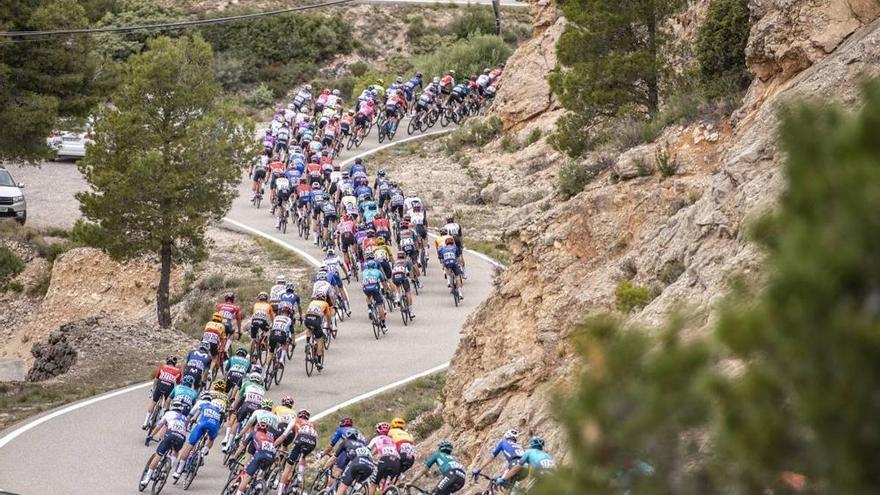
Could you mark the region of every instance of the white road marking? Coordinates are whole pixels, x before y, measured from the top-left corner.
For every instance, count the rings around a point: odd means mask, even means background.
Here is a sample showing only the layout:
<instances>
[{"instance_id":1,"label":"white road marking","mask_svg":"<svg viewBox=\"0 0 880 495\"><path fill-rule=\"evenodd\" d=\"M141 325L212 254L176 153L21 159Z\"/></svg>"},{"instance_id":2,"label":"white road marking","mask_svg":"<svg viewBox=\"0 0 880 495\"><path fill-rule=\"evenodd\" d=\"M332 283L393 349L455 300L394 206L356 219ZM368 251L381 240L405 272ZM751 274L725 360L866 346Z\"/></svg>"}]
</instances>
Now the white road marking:
<instances>
[{"instance_id":1,"label":"white road marking","mask_svg":"<svg viewBox=\"0 0 880 495\"><path fill-rule=\"evenodd\" d=\"M319 267L323 263L310 254L303 250L271 235L265 233L259 230L224 216L223 220L244 230L251 234L264 238L292 251L309 262L316 267Z\"/></svg>"},{"instance_id":2,"label":"white road marking","mask_svg":"<svg viewBox=\"0 0 880 495\"><path fill-rule=\"evenodd\" d=\"M410 382L446 369L450 366L450 362L447 362L430 369L384 386L355 397L331 407L311 417L314 422L336 412L341 409L370 398Z\"/></svg>"}]
</instances>

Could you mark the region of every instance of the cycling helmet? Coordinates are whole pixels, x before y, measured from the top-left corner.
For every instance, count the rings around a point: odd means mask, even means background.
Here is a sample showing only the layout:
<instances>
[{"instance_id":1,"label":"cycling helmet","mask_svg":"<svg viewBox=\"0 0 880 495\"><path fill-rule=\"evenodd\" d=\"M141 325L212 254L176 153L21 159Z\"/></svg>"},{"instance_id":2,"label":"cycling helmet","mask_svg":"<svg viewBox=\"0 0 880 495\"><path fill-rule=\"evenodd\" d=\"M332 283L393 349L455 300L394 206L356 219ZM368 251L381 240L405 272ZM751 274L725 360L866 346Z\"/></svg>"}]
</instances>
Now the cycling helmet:
<instances>
[{"instance_id":1,"label":"cycling helmet","mask_svg":"<svg viewBox=\"0 0 880 495\"><path fill-rule=\"evenodd\" d=\"M445 241L445 245L454 245L454 239L450 237L447 237Z\"/></svg>"},{"instance_id":2,"label":"cycling helmet","mask_svg":"<svg viewBox=\"0 0 880 495\"><path fill-rule=\"evenodd\" d=\"M212 321L215 322L222 322L223 320L223 315L219 312L214 312L212 316Z\"/></svg>"},{"instance_id":3,"label":"cycling helmet","mask_svg":"<svg viewBox=\"0 0 880 495\"><path fill-rule=\"evenodd\" d=\"M390 423L392 428L396 428L403 429L406 427L406 421L403 419L398 417L392 419L391 423Z\"/></svg>"},{"instance_id":4,"label":"cycling helmet","mask_svg":"<svg viewBox=\"0 0 880 495\"><path fill-rule=\"evenodd\" d=\"M212 387L213 390L217 392L224 393L226 392L226 383L224 380L220 379L216 381L215 381Z\"/></svg>"},{"instance_id":5,"label":"cycling helmet","mask_svg":"<svg viewBox=\"0 0 880 495\"><path fill-rule=\"evenodd\" d=\"M376 81L376 83L380 85L384 85L384 80L380 78L379 77Z\"/></svg>"},{"instance_id":6,"label":"cycling helmet","mask_svg":"<svg viewBox=\"0 0 880 495\"><path fill-rule=\"evenodd\" d=\"M298 411L297 416L298 418L305 419L309 419L310 417L310 413L311 412L306 409L302 409Z\"/></svg>"},{"instance_id":7,"label":"cycling helmet","mask_svg":"<svg viewBox=\"0 0 880 495\"><path fill-rule=\"evenodd\" d=\"M311 185L312 188L315 189L319 189L321 188L321 184L318 182L313 182Z\"/></svg>"},{"instance_id":8,"label":"cycling helmet","mask_svg":"<svg viewBox=\"0 0 880 495\"><path fill-rule=\"evenodd\" d=\"M454 221L454 215L451 213L447 213L445 217L446 221L451 223L452 222Z\"/></svg>"},{"instance_id":9,"label":"cycling helmet","mask_svg":"<svg viewBox=\"0 0 880 495\"><path fill-rule=\"evenodd\" d=\"M404 230L409 228L410 226L408 221L404 220L403 219L400 223L400 229Z\"/></svg>"},{"instance_id":10,"label":"cycling helmet","mask_svg":"<svg viewBox=\"0 0 880 495\"><path fill-rule=\"evenodd\" d=\"M384 177L386 174L385 170L383 169L379 169L377 173L379 177Z\"/></svg>"},{"instance_id":11,"label":"cycling helmet","mask_svg":"<svg viewBox=\"0 0 880 495\"><path fill-rule=\"evenodd\" d=\"M251 372L247 377L247 381L254 383L261 383L262 377L260 373L255 372Z\"/></svg>"},{"instance_id":12,"label":"cycling helmet","mask_svg":"<svg viewBox=\"0 0 880 495\"><path fill-rule=\"evenodd\" d=\"M187 408L187 404L181 401L177 400L176 400L172 403L171 410L178 412L182 412L186 410Z\"/></svg>"},{"instance_id":13,"label":"cycling helmet","mask_svg":"<svg viewBox=\"0 0 880 495\"><path fill-rule=\"evenodd\" d=\"M327 264L326 263L322 263L319 267L319 273L322 272L327 272L328 270L329 269Z\"/></svg>"},{"instance_id":14,"label":"cycling helmet","mask_svg":"<svg viewBox=\"0 0 880 495\"><path fill-rule=\"evenodd\" d=\"M332 93L334 96L338 96L340 95L340 91L338 89L334 89L333 88Z\"/></svg>"},{"instance_id":15,"label":"cycling helmet","mask_svg":"<svg viewBox=\"0 0 880 495\"><path fill-rule=\"evenodd\" d=\"M509 440L514 440L518 437L519 433L516 429L509 429L504 433L503 438Z\"/></svg>"},{"instance_id":16,"label":"cycling helmet","mask_svg":"<svg viewBox=\"0 0 880 495\"><path fill-rule=\"evenodd\" d=\"M453 450L453 444L446 440L442 440L438 445L438 450L446 454L451 454Z\"/></svg>"},{"instance_id":17,"label":"cycling helmet","mask_svg":"<svg viewBox=\"0 0 880 495\"><path fill-rule=\"evenodd\" d=\"M168 355L170 356L167 356L165 361L166 365L176 366L177 362L177 358L172 355Z\"/></svg>"},{"instance_id":18,"label":"cycling helmet","mask_svg":"<svg viewBox=\"0 0 880 495\"><path fill-rule=\"evenodd\" d=\"M377 245L382 246L386 245L385 244L385 240L383 237L379 237L378 239L377 237Z\"/></svg>"},{"instance_id":19,"label":"cycling helmet","mask_svg":"<svg viewBox=\"0 0 880 495\"><path fill-rule=\"evenodd\" d=\"M246 357L248 353L248 351L243 347L238 347L238 349L236 351L236 355L240 357Z\"/></svg>"},{"instance_id":20,"label":"cycling helmet","mask_svg":"<svg viewBox=\"0 0 880 495\"><path fill-rule=\"evenodd\" d=\"M192 387L193 386L195 382L195 378L193 376L187 375L182 378L182 384L186 386Z\"/></svg>"},{"instance_id":21,"label":"cycling helmet","mask_svg":"<svg viewBox=\"0 0 880 495\"><path fill-rule=\"evenodd\" d=\"M455 70L449 70L448 73L449 74L454 76L456 74Z\"/></svg>"},{"instance_id":22,"label":"cycling helmet","mask_svg":"<svg viewBox=\"0 0 880 495\"><path fill-rule=\"evenodd\" d=\"M293 103L289 103L287 106L288 111L289 110L291 110L295 109L295 107Z\"/></svg>"},{"instance_id":23,"label":"cycling helmet","mask_svg":"<svg viewBox=\"0 0 880 495\"><path fill-rule=\"evenodd\" d=\"M310 91L312 90L312 86L310 84L306 84L304 88L306 91Z\"/></svg>"},{"instance_id":24,"label":"cycling helmet","mask_svg":"<svg viewBox=\"0 0 880 495\"><path fill-rule=\"evenodd\" d=\"M385 422L381 422L377 424L376 423L375 429L376 433L380 435L387 435L391 427L390 423Z\"/></svg>"},{"instance_id":25,"label":"cycling helmet","mask_svg":"<svg viewBox=\"0 0 880 495\"><path fill-rule=\"evenodd\" d=\"M207 391L203 391L199 396L199 400L203 400L208 401L211 399L211 393Z\"/></svg>"},{"instance_id":26,"label":"cycling helmet","mask_svg":"<svg viewBox=\"0 0 880 495\"><path fill-rule=\"evenodd\" d=\"M289 408L293 407L294 403L294 399L290 396L284 396L281 401L282 405Z\"/></svg>"},{"instance_id":27,"label":"cycling helmet","mask_svg":"<svg viewBox=\"0 0 880 495\"><path fill-rule=\"evenodd\" d=\"M347 430L344 434L344 438L351 440L354 440L358 438L359 434L359 432L355 429L354 428Z\"/></svg>"},{"instance_id":28,"label":"cycling helmet","mask_svg":"<svg viewBox=\"0 0 880 495\"><path fill-rule=\"evenodd\" d=\"M529 443L529 447L533 449L542 450L544 449L545 444L544 440L538 437L534 437L530 439Z\"/></svg>"},{"instance_id":29,"label":"cycling helmet","mask_svg":"<svg viewBox=\"0 0 880 495\"><path fill-rule=\"evenodd\" d=\"M284 284L286 281L286 277L283 275L278 275L276 278L276 284Z\"/></svg>"},{"instance_id":30,"label":"cycling helmet","mask_svg":"<svg viewBox=\"0 0 880 495\"><path fill-rule=\"evenodd\" d=\"M422 72L419 71L415 73L415 77L418 78L422 78Z\"/></svg>"},{"instance_id":31,"label":"cycling helmet","mask_svg":"<svg viewBox=\"0 0 880 495\"><path fill-rule=\"evenodd\" d=\"M326 253L328 257L336 255L334 249L330 248L329 248Z\"/></svg>"},{"instance_id":32,"label":"cycling helmet","mask_svg":"<svg viewBox=\"0 0 880 495\"><path fill-rule=\"evenodd\" d=\"M203 352L208 352L208 351L210 347L208 342L202 341L199 346L199 350Z\"/></svg>"},{"instance_id":33,"label":"cycling helmet","mask_svg":"<svg viewBox=\"0 0 880 495\"><path fill-rule=\"evenodd\" d=\"M257 430L262 431L267 431L269 425L266 423L262 421L261 421L257 423L256 428Z\"/></svg>"},{"instance_id":34,"label":"cycling helmet","mask_svg":"<svg viewBox=\"0 0 880 495\"><path fill-rule=\"evenodd\" d=\"M315 281L325 281L327 277L327 275L325 271L320 271L316 274L315 279Z\"/></svg>"},{"instance_id":35,"label":"cycling helmet","mask_svg":"<svg viewBox=\"0 0 880 495\"><path fill-rule=\"evenodd\" d=\"M231 291L224 294L224 300L227 301L234 302L235 298L235 296L234 292L231 292Z\"/></svg>"},{"instance_id":36,"label":"cycling helmet","mask_svg":"<svg viewBox=\"0 0 880 495\"><path fill-rule=\"evenodd\" d=\"M357 164L361 164L363 163L363 159L359 157L357 158L356 158L354 163Z\"/></svg>"},{"instance_id":37,"label":"cycling helmet","mask_svg":"<svg viewBox=\"0 0 880 495\"><path fill-rule=\"evenodd\" d=\"M331 94L329 88L325 88L322 90L322 94L327 95Z\"/></svg>"},{"instance_id":38,"label":"cycling helmet","mask_svg":"<svg viewBox=\"0 0 880 495\"><path fill-rule=\"evenodd\" d=\"M396 253L396 257L399 259L404 259L406 253L403 251L399 251Z\"/></svg>"},{"instance_id":39,"label":"cycling helmet","mask_svg":"<svg viewBox=\"0 0 880 495\"><path fill-rule=\"evenodd\" d=\"M384 218L384 214L381 210L376 213L375 218L380 218L378 219Z\"/></svg>"},{"instance_id":40,"label":"cycling helmet","mask_svg":"<svg viewBox=\"0 0 880 495\"><path fill-rule=\"evenodd\" d=\"M281 305L279 308L279 313L282 314L287 314L287 315L291 314L292 310L291 306L285 305Z\"/></svg>"},{"instance_id":41,"label":"cycling helmet","mask_svg":"<svg viewBox=\"0 0 880 495\"><path fill-rule=\"evenodd\" d=\"M273 400L272 400L268 398L264 398L261 405L263 410L269 410L273 409L275 405Z\"/></svg>"},{"instance_id":42,"label":"cycling helmet","mask_svg":"<svg viewBox=\"0 0 880 495\"><path fill-rule=\"evenodd\" d=\"M399 184L397 180L392 180L390 183L391 186L394 187L398 187Z\"/></svg>"},{"instance_id":43,"label":"cycling helmet","mask_svg":"<svg viewBox=\"0 0 880 495\"><path fill-rule=\"evenodd\" d=\"M440 234L443 236L448 235L448 231L445 227L440 229Z\"/></svg>"},{"instance_id":44,"label":"cycling helmet","mask_svg":"<svg viewBox=\"0 0 880 495\"><path fill-rule=\"evenodd\" d=\"M340 427L349 427L353 426L353 422L352 418L348 417L344 417L340 419L339 424Z\"/></svg>"},{"instance_id":45,"label":"cycling helmet","mask_svg":"<svg viewBox=\"0 0 880 495\"><path fill-rule=\"evenodd\" d=\"M285 291L288 292L295 292L296 288L294 283L293 282L289 282L286 286Z\"/></svg>"},{"instance_id":46,"label":"cycling helmet","mask_svg":"<svg viewBox=\"0 0 880 495\"><path fill-rule=\"evenodd\" d=\"M263 291L258 294L258 300L261 301L267 301L269 297L269 295L267 292Z\"/></svg>"}]
</instances>

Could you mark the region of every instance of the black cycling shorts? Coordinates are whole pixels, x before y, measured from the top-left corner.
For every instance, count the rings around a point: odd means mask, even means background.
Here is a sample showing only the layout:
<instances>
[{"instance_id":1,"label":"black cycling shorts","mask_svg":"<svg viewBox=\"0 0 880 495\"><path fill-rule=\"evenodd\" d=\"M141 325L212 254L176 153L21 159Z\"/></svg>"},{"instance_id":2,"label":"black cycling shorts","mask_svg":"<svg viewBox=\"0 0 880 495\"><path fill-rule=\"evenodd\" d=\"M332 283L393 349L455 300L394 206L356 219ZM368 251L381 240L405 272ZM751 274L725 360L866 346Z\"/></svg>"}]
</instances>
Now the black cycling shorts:
<instances>
[{"instance_id":1,"label":"black cycling shorts","mask_svg":"<svg viewBox=\"0 0 880 495\"><path fill-rule=\"evenodd\" d=\"M270 328L267 322L262 320L252 320L250 332L252 340L256 340L258 337L258 331L266 331Z\"/></svg>"},{"instance_id":2,"label":"black cycling shorts","mask_svg":"<svg viewBox=\"0 0 880 495\"><path fill-rule=\"evenodd\" d=\"M254 170L253 179L255 181L261 181L265 179L267 172L265 168L258 168Z\"/></svg>"},{"instance_id":3,"label":"black cycling shorts","mask_svg":"<svg viewBox=\"0 0 880 495\"><path fill-rule=\"evenodd\" d=\"M292 464L296 464L301 458L305 458L316 448L317 439L310 435L297 435L287 458L287 461Z\"/></svg>"},{"instance_id":4,"label":"black cycling shorts","mask_svg":"<svg viewBox=\"0 0 880 495\"><path fill-rule=\"evenodd\" d=\"M288 336L285 331L277 330L273 330L269 338L269 352L273 354L278 346L284 346L287 344Z\"/></svg>"},{"instance_id":5,"label":"black cycling shorts","mask_svg":"<svg viewBox=\"0 0 880 495\"><path fill-rule=\"evenodd\" d=\"M393 283L399 287L403 287L405 292L410 292L410 285L409 278L405 275L398 275L392 277Z\"/></svg>"},{"instance_id":6,"label":"black cycling shorts","mask_svg":"<svg viewBox=\"0 0 880 495\"><path fill-rule=\"evenodd\" d=\"M243 403L238 409L236 413L236 418L239 423L246 421L253 412L259 408L259 407L253 404Z\"/></svg>"},{"instance_id":7,"label":"black cycling shorts","mask_svg":"<svg viewBox=\"0 0 880 495\"><path fill-rule=\"evenodd\" d=\"M164 399L169 397L175 385L168 383L160 381L153 389L152 400L154 402Z\"/></svg>"},{"instance_id":8,"label":"black cycling shorts","mask_svg":"<svg viewBox=\"0 0 880 495\"><path fill-rule=\"evenodd\" d=\"M166 454L169 450L174 451L179 451L184 446L185 438L182 434L172 431L168 431L163 438L157 447L156 453L161 456Z\"/></svg>"},{"instance_id":9,"label":"black cycling shorts","mask_svg":"<svg viewBox=\"0 0 880 495\"><path fill-rule=\"evenodd\" d=\"M310 331L315 338L324 338L324 332L322 328L323 317L317 315L311 314L305 315L304 324Z\"/></svg>"},{"instance_id":10,"label":"black cycling shorts","mask_svg":"<svg viewBox=\"0 0 880 495\"><path fill-rule=\"evenodd\" d=\"M342 483L348 486L352 486L356 482L364 482L373 475L376 465L367 457L357 457L350 462L343 473L341 479Z\"/></svg>"},{"instance_id":11,"label":"black cycling shorts","mask_svg":"<svg viewBox=\"0 0 880 495\"><path fill-rule=\"evenodd\" d=\"M371 477L371 483L380 483L384 480L392 480L398 477L401 473L400 459L396 457L385 456L380 458L376 469Z\"/></svg>"},{"instance_id":12,"label":"black cycling shorts","mask_svg":"<svg viewBox=\"0 0 880 495\"><path fill-rule=\"evenodd\" d=\"M438 483L433 493L436 495L450 495L458 491L465 486L465 473L460 470L454 470L442 476L443 477Z\"/></svg>"}]
</instances>

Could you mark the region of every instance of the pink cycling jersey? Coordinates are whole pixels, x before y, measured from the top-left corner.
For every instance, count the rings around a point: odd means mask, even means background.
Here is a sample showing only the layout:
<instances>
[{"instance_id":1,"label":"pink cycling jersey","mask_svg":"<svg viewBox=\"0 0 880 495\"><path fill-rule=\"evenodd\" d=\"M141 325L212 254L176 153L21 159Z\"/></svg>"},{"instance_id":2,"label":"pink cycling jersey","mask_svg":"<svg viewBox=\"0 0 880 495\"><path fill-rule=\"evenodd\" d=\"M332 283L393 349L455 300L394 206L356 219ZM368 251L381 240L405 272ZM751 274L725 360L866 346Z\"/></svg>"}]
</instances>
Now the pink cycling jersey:
<instances>
[{"instance_id":1,"label":"pink cycling jersey","mask_svg":"<svg viewBox=\"0 0 880 495\"><path fill-rule=\"evenodd\" d=\"M397 450L395 442L388 435L379 435L370 440L369 447L377 458L387 457L398 458L399 454Z\"/></svg>"}]
</instances>

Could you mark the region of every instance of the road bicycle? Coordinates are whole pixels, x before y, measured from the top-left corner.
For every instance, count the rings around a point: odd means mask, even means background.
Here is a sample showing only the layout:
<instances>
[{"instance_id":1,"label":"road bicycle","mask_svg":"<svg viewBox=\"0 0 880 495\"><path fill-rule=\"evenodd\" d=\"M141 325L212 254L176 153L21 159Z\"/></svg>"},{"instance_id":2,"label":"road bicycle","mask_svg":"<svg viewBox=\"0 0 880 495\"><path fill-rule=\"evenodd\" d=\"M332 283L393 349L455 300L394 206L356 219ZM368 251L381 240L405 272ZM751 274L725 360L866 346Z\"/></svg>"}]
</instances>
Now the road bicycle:
<instances>
[{"instance_id":1,"label":"road bicycle","mask_svg":"<svg viewBox=\"0 0 880 495\"><path fill-rule=\"evenodd\" d=\"M181 476L184 480L183 490L188 490L197 475L199 469L203 464L203 457L201 452L207 441L207 435L203 435L198 444L194 446L187 459ZM173 483L175 486L180 479L175 479Z\"/></svg>"},{"instance_id":2,"label":"road bicycle","mask_svg":"<svg viewBox=\"0 0 880 495\"><path fill-rule=\"evenodd\" d=\"M268 356L268 329L262 326L259 330L259 334L258 338L251 341L249 355L253 358L257 359L260 365L264 365Z\"/></svg>"},{"instance_id":3,"label":"road bicycle","mask_svg":"<svg viewBox=\"0 0 880 495\"><path fill-rule=\"evenodd\" d=\"M410 311L410 307L408 301L407 294L403 290L401 286L398 291L403 292L400 296L400 301L398 305L399 307L404 326L407 326L411 318Z\"/></svg>"},{"instance_id":4,"label":"road bicycle","mask_svg":"<svg viewBox=\"0 0 880 495\"><path fill-rule=\"evenodd\" d=\"M138 489L142 493L151 482L152 483L151 494L158 495L163 489L172 468L172 463L169 457L170 449L162 455L160 461L146 486L139 483ZM149 465L157 454L154 452L149 458L141 474L139 481L140 482L149 470ZM157 441L153 437L148 437L145 443L149 445L150 441Z\"/></svg>"},{"instance_id":5,"label":"road bicycle","mask_svg":"<svg viewBox=\"0 0 880 495\"><path fill-rule=\"evenodd\" d=\"M286 234L287 224L288 226L289 210L289 204L285 202L281 206L281 215L279 223L278 230L280 230L282 234Z\"/></svg>"},{"instance_id":6,"label":"road bicycle","mask_svg":"<svg viewBox=\"0 0 880 495\"><path fill-rule=\"evenodd\" d=\"M472 481L476 482L480 477L488 481L486 489L478 492L474 495L487 495L504 494L506 491L506 486L497 484L494 478L485 475L481 473L477 473L472 475Z\"/></svg>"},{"instance_id":7,"label":"road bicycle","mask_svg":"<svg viewBox=\"0 0 880 495\"><path fill-rule=\"evenodd\" d=\"M426 490L418 486L411 484L407 484L403 486L404 492L407 495L431 495L433 491Z\"/></svg>"},{"instance_id":8,"label":"road bicycle","mask_svg":"<svg viewBox=\"0 0 880 495\"><path fill-rule=\"evenodd\" d=\"M293 359L296 346L296 321L294 319L290 338L287 341L286 345L284 346L285 350L285 355L287 362ZM302 319L299 320L300 325L302 325Z\"/></svg>"},{"instance_id":9,"label":"road bicycle","mask_svg":"<svg viewBox=\"0 0 880 495\"><path fill-rule=\"evenodd\" d=\"M458 307L461 301L460 285L459 276L455 275L451 270L447 268L446 271L447 280L449 281L450 289L456 307Z\"/></svg>"},{"instance_id":10,"label":"road bicycle","mask_svg":"<svg viewBox=\"0 0 880 495\"><path fill-rule=\"evenodd\" d=\"M259 209L261 204L264 192L263 188L261 185L257 192L255 192L251 200L252 203L256 209Z\"/></svg>"},{"instance_id":11,"label":"road bicycle","mask_svg":"<svg viewBox=\"0 0 880 495\"><path fill-rule=\"evenodd\" d=\"M273 382L276 385L280 385L284 372L285 365L284 362L284 355L285 351L284 346L277 346L266 368L264 381L266 390L269 390ZM292 340L292 337L288 337L288 340Z\"/></svg>"},{"instance_id":12,"label":"road bicycle","mask_svg":"<svg viewBox=\"0 0 880 495\"><path fill-rule=\"evenodd\" d=\"M305 348L305 362L306 374L310 377L313 373L316 366L321 361L317 354L318 350L317 345L317 340L310 335L308 335L306 341ZM325 349L326 351L326 344Z\"/></svg>"},{"instance_id":13,"label":"road bicycle","mask_svg":"<svg viewBox=\"0 0 880 495\"><path fill-rule=\"evenodd\" d=\"M306 210L305 213L302 209L298 209L298 221L297 219L299 237L307 240L310 232L310 216Z\"/></svg>"},{"instance_id":14,"label":"road bicycle","mask_svg":"<svg viewBox=\"0 0 880 495\"><path fill-rule=\"evenodd\" d=\"M375 301L371 298L368 308L369 316L371 323L374 336L377 341L380 337L380 335L386 332L379 317L378 306Z\"/></svg>"}]
</instances>

